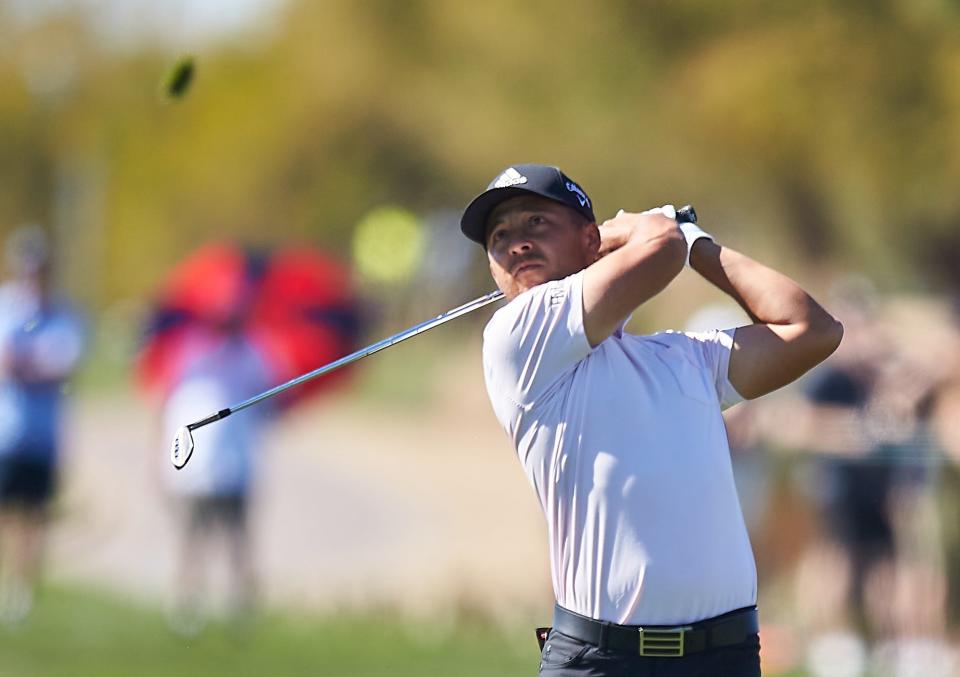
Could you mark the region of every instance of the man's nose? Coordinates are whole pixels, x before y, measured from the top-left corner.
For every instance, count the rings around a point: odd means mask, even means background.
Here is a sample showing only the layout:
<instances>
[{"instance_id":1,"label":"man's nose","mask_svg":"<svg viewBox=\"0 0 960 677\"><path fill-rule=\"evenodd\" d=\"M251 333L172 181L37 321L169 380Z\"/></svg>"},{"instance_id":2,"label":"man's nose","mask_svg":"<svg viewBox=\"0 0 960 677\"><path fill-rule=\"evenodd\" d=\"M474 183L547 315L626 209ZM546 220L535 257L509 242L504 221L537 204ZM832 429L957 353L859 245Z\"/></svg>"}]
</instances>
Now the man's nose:
<instances>
[{"instance_id":1,"label":"man's nose","mask_svg":"<svg viewBox=\"0 0 960 677\"><path fill-rule=\"evenodd\" d=\"M509 249L512 254L521 254L529 252L532 248L531 242L526 236L521 234L512 239Z\"/></svg>"}]
</instances>

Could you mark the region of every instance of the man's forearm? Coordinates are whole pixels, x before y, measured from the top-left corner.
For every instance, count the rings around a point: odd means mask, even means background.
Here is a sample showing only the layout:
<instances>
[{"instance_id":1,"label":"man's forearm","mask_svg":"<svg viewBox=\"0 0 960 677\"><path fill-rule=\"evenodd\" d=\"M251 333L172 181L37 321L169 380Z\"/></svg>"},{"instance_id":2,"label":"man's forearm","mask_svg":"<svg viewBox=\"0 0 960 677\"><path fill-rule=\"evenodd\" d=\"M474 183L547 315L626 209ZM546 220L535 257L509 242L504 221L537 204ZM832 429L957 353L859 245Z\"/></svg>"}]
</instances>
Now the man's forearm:
<instances>
[{"instance_id":1,"label":"man's forearm","mask_svg":"<svg viewBox=\"0 0 960 677\"><path fill-rule=\"evenodd\" d=\"M808 294L788 277L736 251L722 247L707 239L699 239L692 245L690 262L692 267L706 279L734 299L753 318L754 324L736 330L728 371L729 380L742 396L749 399L764 395L795 380L828 357L837 347L842 339L843 327Z\"/></svg>"},{"instance_id":2,"label":"man's forearm","mask_svg":"<svg viewBox=\"0 0 960 677\"><path fill-rule=\"evenodd\" d=\"M659 213L630 214L621 212L617 217L601 225L598 230L601 238L598 260L587 267L584 274L582 296L585 332L591 345L596 346L614 331L631 312L664 289L683 269L687 247L674 219Z\"/></svg>"},{"instance_id":3,"label":"man's forearm","mask_svg":"<svg viewBox=\"0 0 960 677\"><path fill-rule=\"evenodd\" d=\"M690 266L708 281L735 300L755 322L776 325L802 324L814 326L835 324L835 319L795 282L785 275L727 247L723 247L708 239L701 239L695 243L690 254Z\"/></svg>"}]
</instances>

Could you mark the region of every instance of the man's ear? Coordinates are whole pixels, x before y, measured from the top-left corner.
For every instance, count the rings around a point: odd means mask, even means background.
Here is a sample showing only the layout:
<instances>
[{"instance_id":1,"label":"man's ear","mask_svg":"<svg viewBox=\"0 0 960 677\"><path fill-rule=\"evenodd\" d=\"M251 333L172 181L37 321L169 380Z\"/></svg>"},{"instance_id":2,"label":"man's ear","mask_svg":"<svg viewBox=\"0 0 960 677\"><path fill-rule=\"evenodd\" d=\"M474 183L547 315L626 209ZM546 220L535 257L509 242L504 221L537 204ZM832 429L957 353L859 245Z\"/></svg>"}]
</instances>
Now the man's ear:
<instances>
[{"instance_id":1,"label":"man's ear","mask_svg":"<svg viewBox=\"0 0 960 677\"><path fill-rule=\"evenodd\" d=\"M598 227L596 223L586 223L584 227L584 245L590 255L591 262L599 257L599 251L601 240Z\"/></svg>"}]
</instances>

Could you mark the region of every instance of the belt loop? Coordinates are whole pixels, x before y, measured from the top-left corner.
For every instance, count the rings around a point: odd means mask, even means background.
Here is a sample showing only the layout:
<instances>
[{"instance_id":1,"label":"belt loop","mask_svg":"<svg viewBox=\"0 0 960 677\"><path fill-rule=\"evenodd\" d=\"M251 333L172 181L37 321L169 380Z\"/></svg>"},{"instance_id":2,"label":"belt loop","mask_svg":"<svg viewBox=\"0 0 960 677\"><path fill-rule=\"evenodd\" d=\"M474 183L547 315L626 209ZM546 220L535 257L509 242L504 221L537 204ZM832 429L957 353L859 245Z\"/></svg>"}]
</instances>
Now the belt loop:
<instances>
[{"instance_id":1,"label":"belt loop","mask_svg":"<svg viewBox=\"0 0 960 677\"><path fill-rule=\"evenodd\" d=\"M601 622L600 625L599 646L600 650L604 651L608 649L609 629L610 626L608 622Z\"/></svg>"}]
</instances>

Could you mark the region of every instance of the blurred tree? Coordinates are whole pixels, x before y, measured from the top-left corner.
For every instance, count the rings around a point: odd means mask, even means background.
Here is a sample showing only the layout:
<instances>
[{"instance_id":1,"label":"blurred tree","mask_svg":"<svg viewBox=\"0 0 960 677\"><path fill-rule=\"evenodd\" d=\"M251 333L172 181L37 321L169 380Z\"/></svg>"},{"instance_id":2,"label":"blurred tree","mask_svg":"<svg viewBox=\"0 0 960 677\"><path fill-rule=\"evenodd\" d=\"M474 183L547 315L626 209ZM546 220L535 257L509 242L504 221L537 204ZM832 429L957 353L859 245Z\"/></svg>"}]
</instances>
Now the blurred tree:
<instances>
[{"instance_id":1,"label":"blurred tree","mask_svg":"<svg viewBox=\"0 0 960 677\"><path fill-rule=\"evenodd\" d=\"M588 6L570 1L458 3L381 0L362 2L289 0L270 29L194 46L198 72L189 96L174 104L159 99L156 88L176 54L162 41L104 40L98 16L81 3L24 23L0 8L0 68L0 229L28 220L60 219L57 231L101 244L73 249L76 257L93 257L86 269L95 306L146 293L170 264L204 239L226 235L257 242L309 240L346 253L357 221L377 204L394 203L418 212L463 205L503 165L514 160L560 163L591 189L600 215L672 201L696 202L705 220L719 235L760 255L774 253L793 265L848 266L873 274L884 285L936 286L948 279L926 263L954 236L960 219L960 194L954 187L960 169L960 19L956 3L939 1L765 3L758 0L659 2L614 1ZM66 181L78 194L66 202L56 196Z\"/></svg>"}]
</instances>

